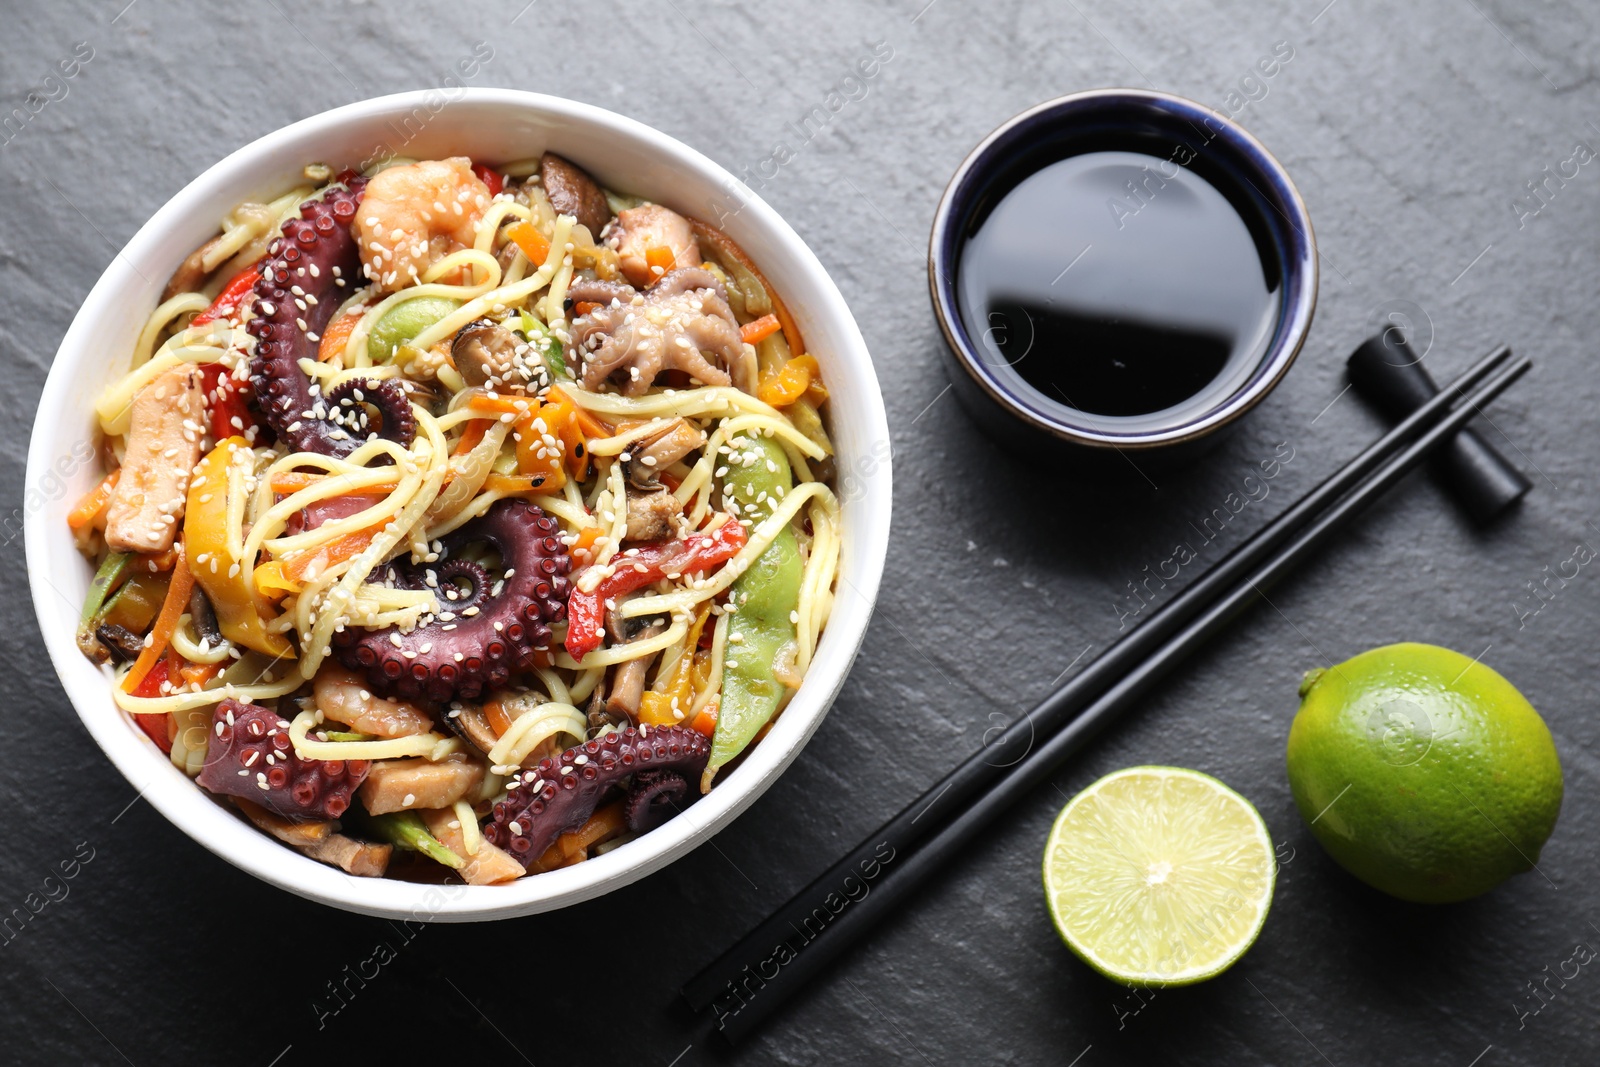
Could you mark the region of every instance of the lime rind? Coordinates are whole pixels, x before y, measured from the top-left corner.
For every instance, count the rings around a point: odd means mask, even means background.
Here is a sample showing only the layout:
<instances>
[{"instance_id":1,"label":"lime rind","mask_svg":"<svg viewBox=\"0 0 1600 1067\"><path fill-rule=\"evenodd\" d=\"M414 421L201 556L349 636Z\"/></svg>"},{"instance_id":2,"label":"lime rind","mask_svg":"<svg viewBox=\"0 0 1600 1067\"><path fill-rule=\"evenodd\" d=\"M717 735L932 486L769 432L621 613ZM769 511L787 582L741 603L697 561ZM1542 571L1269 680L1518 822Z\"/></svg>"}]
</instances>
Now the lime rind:
<instances>
[{"instance_id":1,"label":"lime rind","mask_svg":"<svg viewBox=\"0 0 1600 1067\"><path fill-rule=\"evenodd\" d=\"M1270 907L1276 872L1273 847L1263 819L1248 801L1213 777L1182 768L1143 766L1113 772L1082 791L1065 806L1051 829L1042 866L1047 902L1057 931L1072 951L1105 977L1131 986L1164 987L1191 984L1222 974L1256 941Z\"/></svg>"}]
</instances>

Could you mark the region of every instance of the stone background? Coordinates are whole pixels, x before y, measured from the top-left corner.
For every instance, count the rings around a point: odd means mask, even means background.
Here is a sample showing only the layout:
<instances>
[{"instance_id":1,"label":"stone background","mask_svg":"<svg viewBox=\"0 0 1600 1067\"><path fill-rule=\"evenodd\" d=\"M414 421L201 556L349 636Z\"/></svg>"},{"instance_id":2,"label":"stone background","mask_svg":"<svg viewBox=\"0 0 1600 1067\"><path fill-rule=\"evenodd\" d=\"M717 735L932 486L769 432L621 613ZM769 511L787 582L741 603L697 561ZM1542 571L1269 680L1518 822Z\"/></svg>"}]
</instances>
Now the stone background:
<instances>
[{"instance_id":1,"label":"stone background","mask_svg":"<svg viewBox=\"0 0 1600 1067\"><path fill-rule=\"evenodd\" d=\"M0 149L0 357L16 378L0 395L0 490L7 508L0 647L8 675L0 796L9 818L0 857L0 907L17 907L82 840L94 858L0 953L0 1059L21 1062L309 1064L334 1058L645 1064L1477 1064L1594 1062L1600 980L1588 968L1538 1001L1529 992L1582 943L1600 945L1594 637L1600 606L1587 568L1535 615L1527 585L1600 537L1596 452L1600 165L1587 163L1533 215L1525 184L1600 141L1594 5L1483 0L1114 3L1110 0L596 4L103 2L7 3L0 12L0 111L46 102ZM57 684L33 627L19 527L26 436L53 351L84 295L124 241L186 181L237 146L301 117L367 96L436 85L480 41L494 53L470 84L540 89L616 109L689 142L734 171L756 170L782 140L796 153L763 191L831 269L866 333L886 397L896 453L895 538L874 627L842 697L800 761L732 828L667 871L582 908L493 926L429 927L406 942L391 924L320 908L255 882L195 845L146 806L87 738ZM1153 85L1232 111L1291 169L1315 217L1323 264L1317 326L1295 369L1238 433L1196 467L1103 491L1004 459L948 396L924 276L925 236L946 177L984 133L1023 108L1073 89ZM746 1046L729 1053L675 1002L677 985L844 850L1047 690L1077 656L1113 640L1125 589L1283 443L1295 458L1201 559L1210 562L1360 448L1383 424L1344 388L1343 356L1390 313L1408 313L1432 339L1430 365L1445 378L1502 339L1537 362L1482 426L1536 481L1520 511L1489 531L1474 531L1426 477L1415 477L1194 661ZM1553 728L1567 772L1566 810L1536 872L1466 905L1426 909L1379 897L1332 865L1294 812L1282 765L1300 672L1397 639L1431 640L1483 658L1522 687ZM1138 1004L1073 959L1051 931L1038 882L1041 841L1063 799L1109 769L1144 762L1190 765L1221 777L1258 804L1285 859L1272 915L1254 950L1224 978ZM818 137L797 148L791 129L876 43L894 56ZM319 1028L326 987L372 958L384 941L398 956ZM1295 55L1270 81L1250 75L1279 41ZM76 47L93 53L73 79L43 82Z\"/></svg>"}]
</instances>

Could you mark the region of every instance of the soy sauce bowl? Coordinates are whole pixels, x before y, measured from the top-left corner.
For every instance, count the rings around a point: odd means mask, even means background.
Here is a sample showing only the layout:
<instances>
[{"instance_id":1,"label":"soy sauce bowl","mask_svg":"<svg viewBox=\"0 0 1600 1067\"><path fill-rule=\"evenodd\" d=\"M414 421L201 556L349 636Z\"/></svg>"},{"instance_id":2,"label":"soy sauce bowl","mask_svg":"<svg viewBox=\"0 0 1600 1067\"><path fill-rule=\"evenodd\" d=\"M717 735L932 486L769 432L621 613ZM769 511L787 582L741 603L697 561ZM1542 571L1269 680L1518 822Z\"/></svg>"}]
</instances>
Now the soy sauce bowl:
<instances>
[{"instance_id":1,"label":"soy sauce bowl","mask_svg":"<svg viewBox=\"0 0 1600 1067\"><path fill-rule=\"evenodd\" d=\"M996 129L966 157L950 181L936 212L930 240L929 279L934 310L948 345L951 385L970 414L991 437L1033 455L1040 449L1086 462L1133 451L1156 461L1192 459L1266 396L1289 369L1305 341L1315 312L1318 272L1314 234L1305 204L1286 171L1265 147L1235 122L1198 103L1165 93L1130 89L1104 89L1073 94L1033 107ZM963 251L999 202L1028 176L1067 158L1093 151L1132 151L1160 157L1169 180L1182 169L1212 185L1238 213L1255 245L1265 283L1262 326L1195 400L1135 418L1081 410L1026 380L1014 365L1022 360L996 342L990 325L975 331L962 312L961 287ZM1105 242L1116 240L1120 231L1110 223L1161 225L1160 210L1134 219L1146 202L1160 205L1160 194L1129 189L1123 205L1081 203L1079 215L1106 210ZM1096 271L1091 243L1062 235L1054 251L1065 269ZM1078 248L1088 246L1083 263L1069 263ZM1041 232L1036 238L1047 248L1056 235Z\"/></svg>"}]
</instances>

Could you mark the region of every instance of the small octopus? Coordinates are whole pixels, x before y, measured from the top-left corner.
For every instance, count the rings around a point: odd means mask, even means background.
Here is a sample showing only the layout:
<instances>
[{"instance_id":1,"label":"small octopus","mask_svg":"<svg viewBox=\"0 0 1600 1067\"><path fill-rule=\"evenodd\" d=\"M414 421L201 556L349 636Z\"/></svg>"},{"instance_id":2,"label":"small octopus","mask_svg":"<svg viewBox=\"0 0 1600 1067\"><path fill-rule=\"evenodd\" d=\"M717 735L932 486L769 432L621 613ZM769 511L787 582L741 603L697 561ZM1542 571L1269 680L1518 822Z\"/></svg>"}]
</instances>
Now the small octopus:
<instances>
[{"instance_id":1,"label":"small octopus","mask_svg":"<svg viewBox=\"0 0 1600 1067\"><path fill-rule=\"evenodd\" d=\"M600 305L572 322L572 341L584 358L583 385L591 391L616 374L620 392L631 397L644 394L664 370L682 370L704 385L727 386L733 381L727 368L736 367L745 355L739 325L727 303L727 293L721 281L707 269L695 267L672 270L642 294L626 284L595 280L575 281L568 293L570 300ZM707 353L719 358L721 367L706 360Z\"/></svg>"}]
</instances>

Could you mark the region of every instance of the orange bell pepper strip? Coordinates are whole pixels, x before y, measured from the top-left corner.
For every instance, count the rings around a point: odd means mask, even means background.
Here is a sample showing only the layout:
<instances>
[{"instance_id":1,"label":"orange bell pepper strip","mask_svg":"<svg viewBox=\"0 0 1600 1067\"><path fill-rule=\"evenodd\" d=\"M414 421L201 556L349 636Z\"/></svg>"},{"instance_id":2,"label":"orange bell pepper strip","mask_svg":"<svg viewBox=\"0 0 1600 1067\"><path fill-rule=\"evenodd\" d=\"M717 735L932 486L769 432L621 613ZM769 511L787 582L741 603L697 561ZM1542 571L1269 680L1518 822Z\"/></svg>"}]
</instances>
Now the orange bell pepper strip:
<instances>
[{"instance_id":1,"label":"orange bell pepper strip","mask_svg":"<svg viewBox=\"0 0 1600 1067\"><path fill-rule=\"evenodd\" d=\"M147 643L122 681L122 690L127 693L133 693L150 673L166 650L181 615L187 607L194 584L185 556L180 555L175 564L167 595L150 633Z\"/></svg>"},{"instance_id":2,"label":"orange bell pepper strip","mask_svg":"<svg viewBox=\"0 0 1600 1067\"><path fill-rule=\"evenodd\" d=\"M777 408L787 407L803 397L811 385L819 376L819 367L814 357L802 354L791 358L774 374L762 380L757 391L759 399Z\"/></svg>"},{"instance_id":3,"label":"orange bell pepper strip","mask_svg":"<svg viewBox=\"0 0 1600 1067\"><path fill-rule=\"evenodd\" d=\"M119 468L108 473L97 486L79 500L67 516L68 527L76 532L97 524L102 520L113 491L120 477L121 469Z\"/></svg>"},{"instance_id":4,"label":"orange bell pepper strip","mask_svg":"<svg viewBox=\"0 0 1600 1067\"><path fill-rule=\"evenodd\" d=\"M550 240L535 226L527 220L522 220L507 227L506 234L536 267L542 265L548 257L550 250Z\"/></svg>"}]
</instances>

